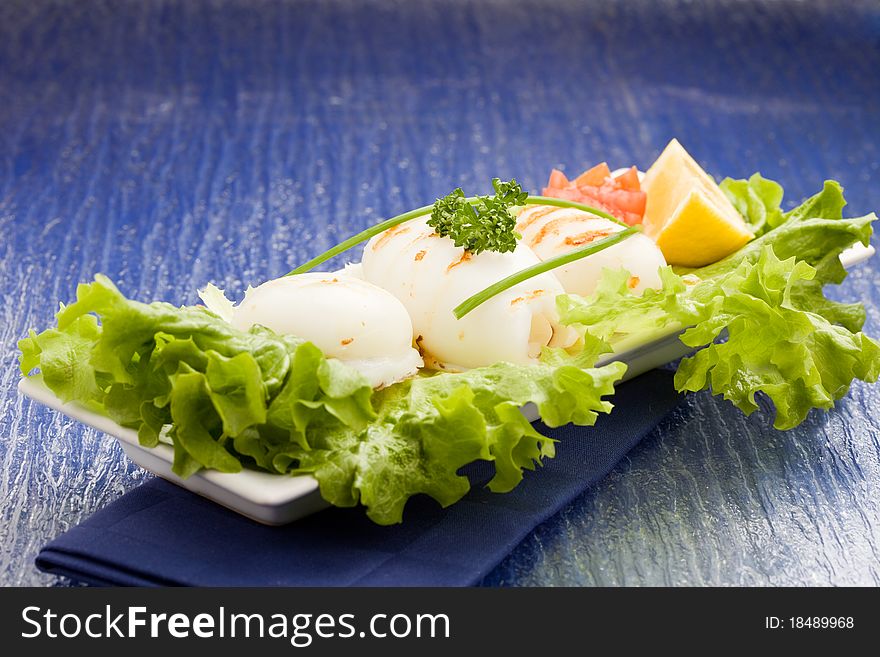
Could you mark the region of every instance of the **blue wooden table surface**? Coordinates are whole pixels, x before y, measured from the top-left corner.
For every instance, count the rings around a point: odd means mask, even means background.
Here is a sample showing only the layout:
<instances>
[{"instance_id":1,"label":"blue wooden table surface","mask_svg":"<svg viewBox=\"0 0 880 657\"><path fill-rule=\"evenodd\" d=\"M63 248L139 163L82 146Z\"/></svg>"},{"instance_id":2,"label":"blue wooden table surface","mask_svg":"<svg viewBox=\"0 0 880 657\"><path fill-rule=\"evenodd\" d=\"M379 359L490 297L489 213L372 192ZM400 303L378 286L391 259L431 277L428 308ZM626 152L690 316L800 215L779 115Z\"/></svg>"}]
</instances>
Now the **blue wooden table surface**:
<instances>
[{"instance_id":1,"label":"blue wooden table surface","mask_svg":"<svg viewBox=\"0 0 880 657\"><path fill-rule=\"evenodd\" d=\"M715 176L743 177L757 170L784 183L790 205L832 177L844 183L853 216L880 209L880 8L876 2L745 2L335 1L94 2L28 0L0 3L0 584L65 584L34 570L33 559L41 545L146 479L112 440L22 399L16 393L16 342L31 327L45 327L79 282L105 272L131 297L193 303L197 287L211 280L238 296L246 286L276 276L368 224L426 202L460 184L467 190L486 189L491 176L516 177L533 191L543 185L552 166L573 174L603 159L616 166L649 164L671 137L678 137ZM767 406L749 418L709 394L693 395L600 484L535 532L485 580L490 585L615 584L880 584L880 386L857 384L832 413L813 413L796 431L774 432ZM854 272L835 296L867 302L867 333L880 336L878 259Z\"/></svg>"}]
</instances>

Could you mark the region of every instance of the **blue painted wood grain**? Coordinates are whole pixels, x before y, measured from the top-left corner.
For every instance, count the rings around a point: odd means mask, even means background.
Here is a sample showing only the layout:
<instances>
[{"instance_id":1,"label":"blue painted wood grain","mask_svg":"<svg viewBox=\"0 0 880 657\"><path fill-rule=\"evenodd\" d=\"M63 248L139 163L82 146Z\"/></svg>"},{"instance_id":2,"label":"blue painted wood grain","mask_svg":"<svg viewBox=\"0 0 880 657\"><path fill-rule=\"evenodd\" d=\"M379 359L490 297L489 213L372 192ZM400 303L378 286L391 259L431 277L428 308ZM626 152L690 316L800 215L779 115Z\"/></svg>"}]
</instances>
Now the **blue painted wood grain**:
<instances>
[{"instance_id":1,"label":"blue painted wood grain","mask_svg":"<svg viewBox=\"0 0 880 657\"><path fill-rule=\"evenodd\" d=\"M77 283L104 271L130 296L191 304L195 288L211 280L233 292L282 272L372 222L429 201L458 184L469 190L486 189L491 176L516 177L532 190L541 186L553 165L575 173L604 158L615 166L648 164L672 136L678 137L713 174L741 177L757 170L784 183L790 204L832 178L844 182L853 215L880 208L880 82L880 11L876 2L790 2L566 1L292 2L207 1L120 2L28 0L0 3L0 542L0 583L63 584L37 572L31 563L40 545L145 479L110 440L16 396L15 343L28 329L48 324L59 300L71 299ZM602 483L536 532L485 580L487 584L880 584L880 389L859 383L832 413L812 415L802 427L783 433L771 430L769 408L747 419L721 400L695 394ZM836 295L868 302L868 332L879 335L880 269L876 262L857 270Z\"/></svg>"}]
</instances>

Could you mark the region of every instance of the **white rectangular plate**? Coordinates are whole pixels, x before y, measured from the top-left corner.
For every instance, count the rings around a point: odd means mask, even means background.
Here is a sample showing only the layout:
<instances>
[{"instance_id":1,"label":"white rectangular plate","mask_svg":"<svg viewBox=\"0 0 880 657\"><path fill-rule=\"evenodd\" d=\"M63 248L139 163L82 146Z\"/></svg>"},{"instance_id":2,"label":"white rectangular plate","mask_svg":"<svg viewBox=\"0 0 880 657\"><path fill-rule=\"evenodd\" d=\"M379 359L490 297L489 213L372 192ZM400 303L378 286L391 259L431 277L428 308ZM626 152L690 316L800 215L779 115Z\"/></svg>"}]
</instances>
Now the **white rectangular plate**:
<instances>
[{"instance_id":1,"label":"white rectangular plate","mask_svg":"<svg viewBox=\"0 0 880 657\"><path fill-rule=\"evenodd\" d=\"M21 393L40 403L84 424L116 438L129 458L139 466L167 480L261 523L272 525L286 524L329 506L321 496L315 479L309 476L288 476L248 470L233 474L203 470L185 480L172 473L173 449L163 443L152 449L140 446L135 430L121 426L104 416L89 410L76 403L64 403L45 386L39 376L21 379L18 386ZM625 380L675 360L689 353L690 349L678 340L679 330L642 346L609 357L605 361L618 360L628 364ZM841 262L849 269L874 255L874 247L857 245L841 253ZM538 419L537 409L531 404L523 408L523 412L530 421Z\"/></svg>"}]
</instances>

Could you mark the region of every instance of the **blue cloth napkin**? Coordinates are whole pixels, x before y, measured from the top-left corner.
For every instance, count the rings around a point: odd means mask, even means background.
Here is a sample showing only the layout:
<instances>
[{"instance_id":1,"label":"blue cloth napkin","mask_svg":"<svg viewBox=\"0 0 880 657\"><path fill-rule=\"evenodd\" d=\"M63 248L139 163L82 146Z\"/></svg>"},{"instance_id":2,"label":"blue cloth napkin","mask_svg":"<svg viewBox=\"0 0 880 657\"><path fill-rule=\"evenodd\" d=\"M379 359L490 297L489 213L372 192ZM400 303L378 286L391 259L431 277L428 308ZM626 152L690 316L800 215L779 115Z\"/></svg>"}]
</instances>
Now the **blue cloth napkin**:
<instances>
[{"instance_id":1,"label":"blue cloth napkin","mask_svg":"<svg viewBox=\"0 0 880 657\"><path fill-rule=\"evenodd\" d=\"M673 389L671 372L654 370L620 386L614 396L615 410L589 429L570 426L545 431L558 440L556 457L534 472L527 472L524 481L510 494L492 494L483 485L491 475L489 467L475 468L468 473L476 486L463 500L445 509L424 496L410 501L402 524L389 527L375 526L360 509L329 509L281 528L260 525L161 479L150 480L43 547L35 563L41 570L99 585L296 586L463 586L477 583L543 521L550 517L602 477L673 409L681 397Z\"/></svg>"}]
</instances>

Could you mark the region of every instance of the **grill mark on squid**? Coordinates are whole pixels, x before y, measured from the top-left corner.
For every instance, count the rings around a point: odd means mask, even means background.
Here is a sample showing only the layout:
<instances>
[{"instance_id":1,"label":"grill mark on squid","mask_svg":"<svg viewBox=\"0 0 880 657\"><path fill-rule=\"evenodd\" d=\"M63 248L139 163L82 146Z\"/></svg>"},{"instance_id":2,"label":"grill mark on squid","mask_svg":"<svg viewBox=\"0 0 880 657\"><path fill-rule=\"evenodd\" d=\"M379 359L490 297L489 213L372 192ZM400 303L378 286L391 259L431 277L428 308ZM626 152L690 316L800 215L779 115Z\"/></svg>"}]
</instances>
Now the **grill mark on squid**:
<instances>
[{"instance_id":1,"label":"grill mark on squid","mask_svg":"<svg viewBox=\"0 0 880 657\"><path fill-rule=\"evenodd\" d=\"M397 226L393 226L382 233L378 240L373 244L373 252L385 246L394 236L403 234L409 231L411 227L401 224Z\"/></svg>"},{"instance_id":2,"label":"grill mark on squid","mask_svg":"<svg viewBox=\"0 0 880 657\"><path fill-rule=\"evenodd\" d=\"M587 231L571 236L565 238L564 243L569 246L579 246L591 243L597 239L607 237L614 234L616 231L609 229L605 229L603 230Z\"/></svg>"},{"instance_id":3,"label":"grill mark on squid","mask_svg":"<svg viewBox=\"0 0 880 657\"><path fill-rule=\"evenodd\" d=\"M527 212L528 214L524 219L518 222L517 229L520 232L527 230L531 225L541 218L562 209L554 206L534 206L534 209L530 209L525 212L521 213L520 217Z\"/></svg>"},{"instance_id":4,"label":"grill mark on squid","mask_svg":"<svg viewBox=\"0 0 880 657\"><path fill-rule=\"evenodd\" d=\"M558 234L561 227L568 224L575 223L587 223L593 220L584 213L576 215L568 215L553 219L547 222L533 237L529 239L529 246L534 247L541 243L549 234Z\"/></svg>"}]
</instances>

